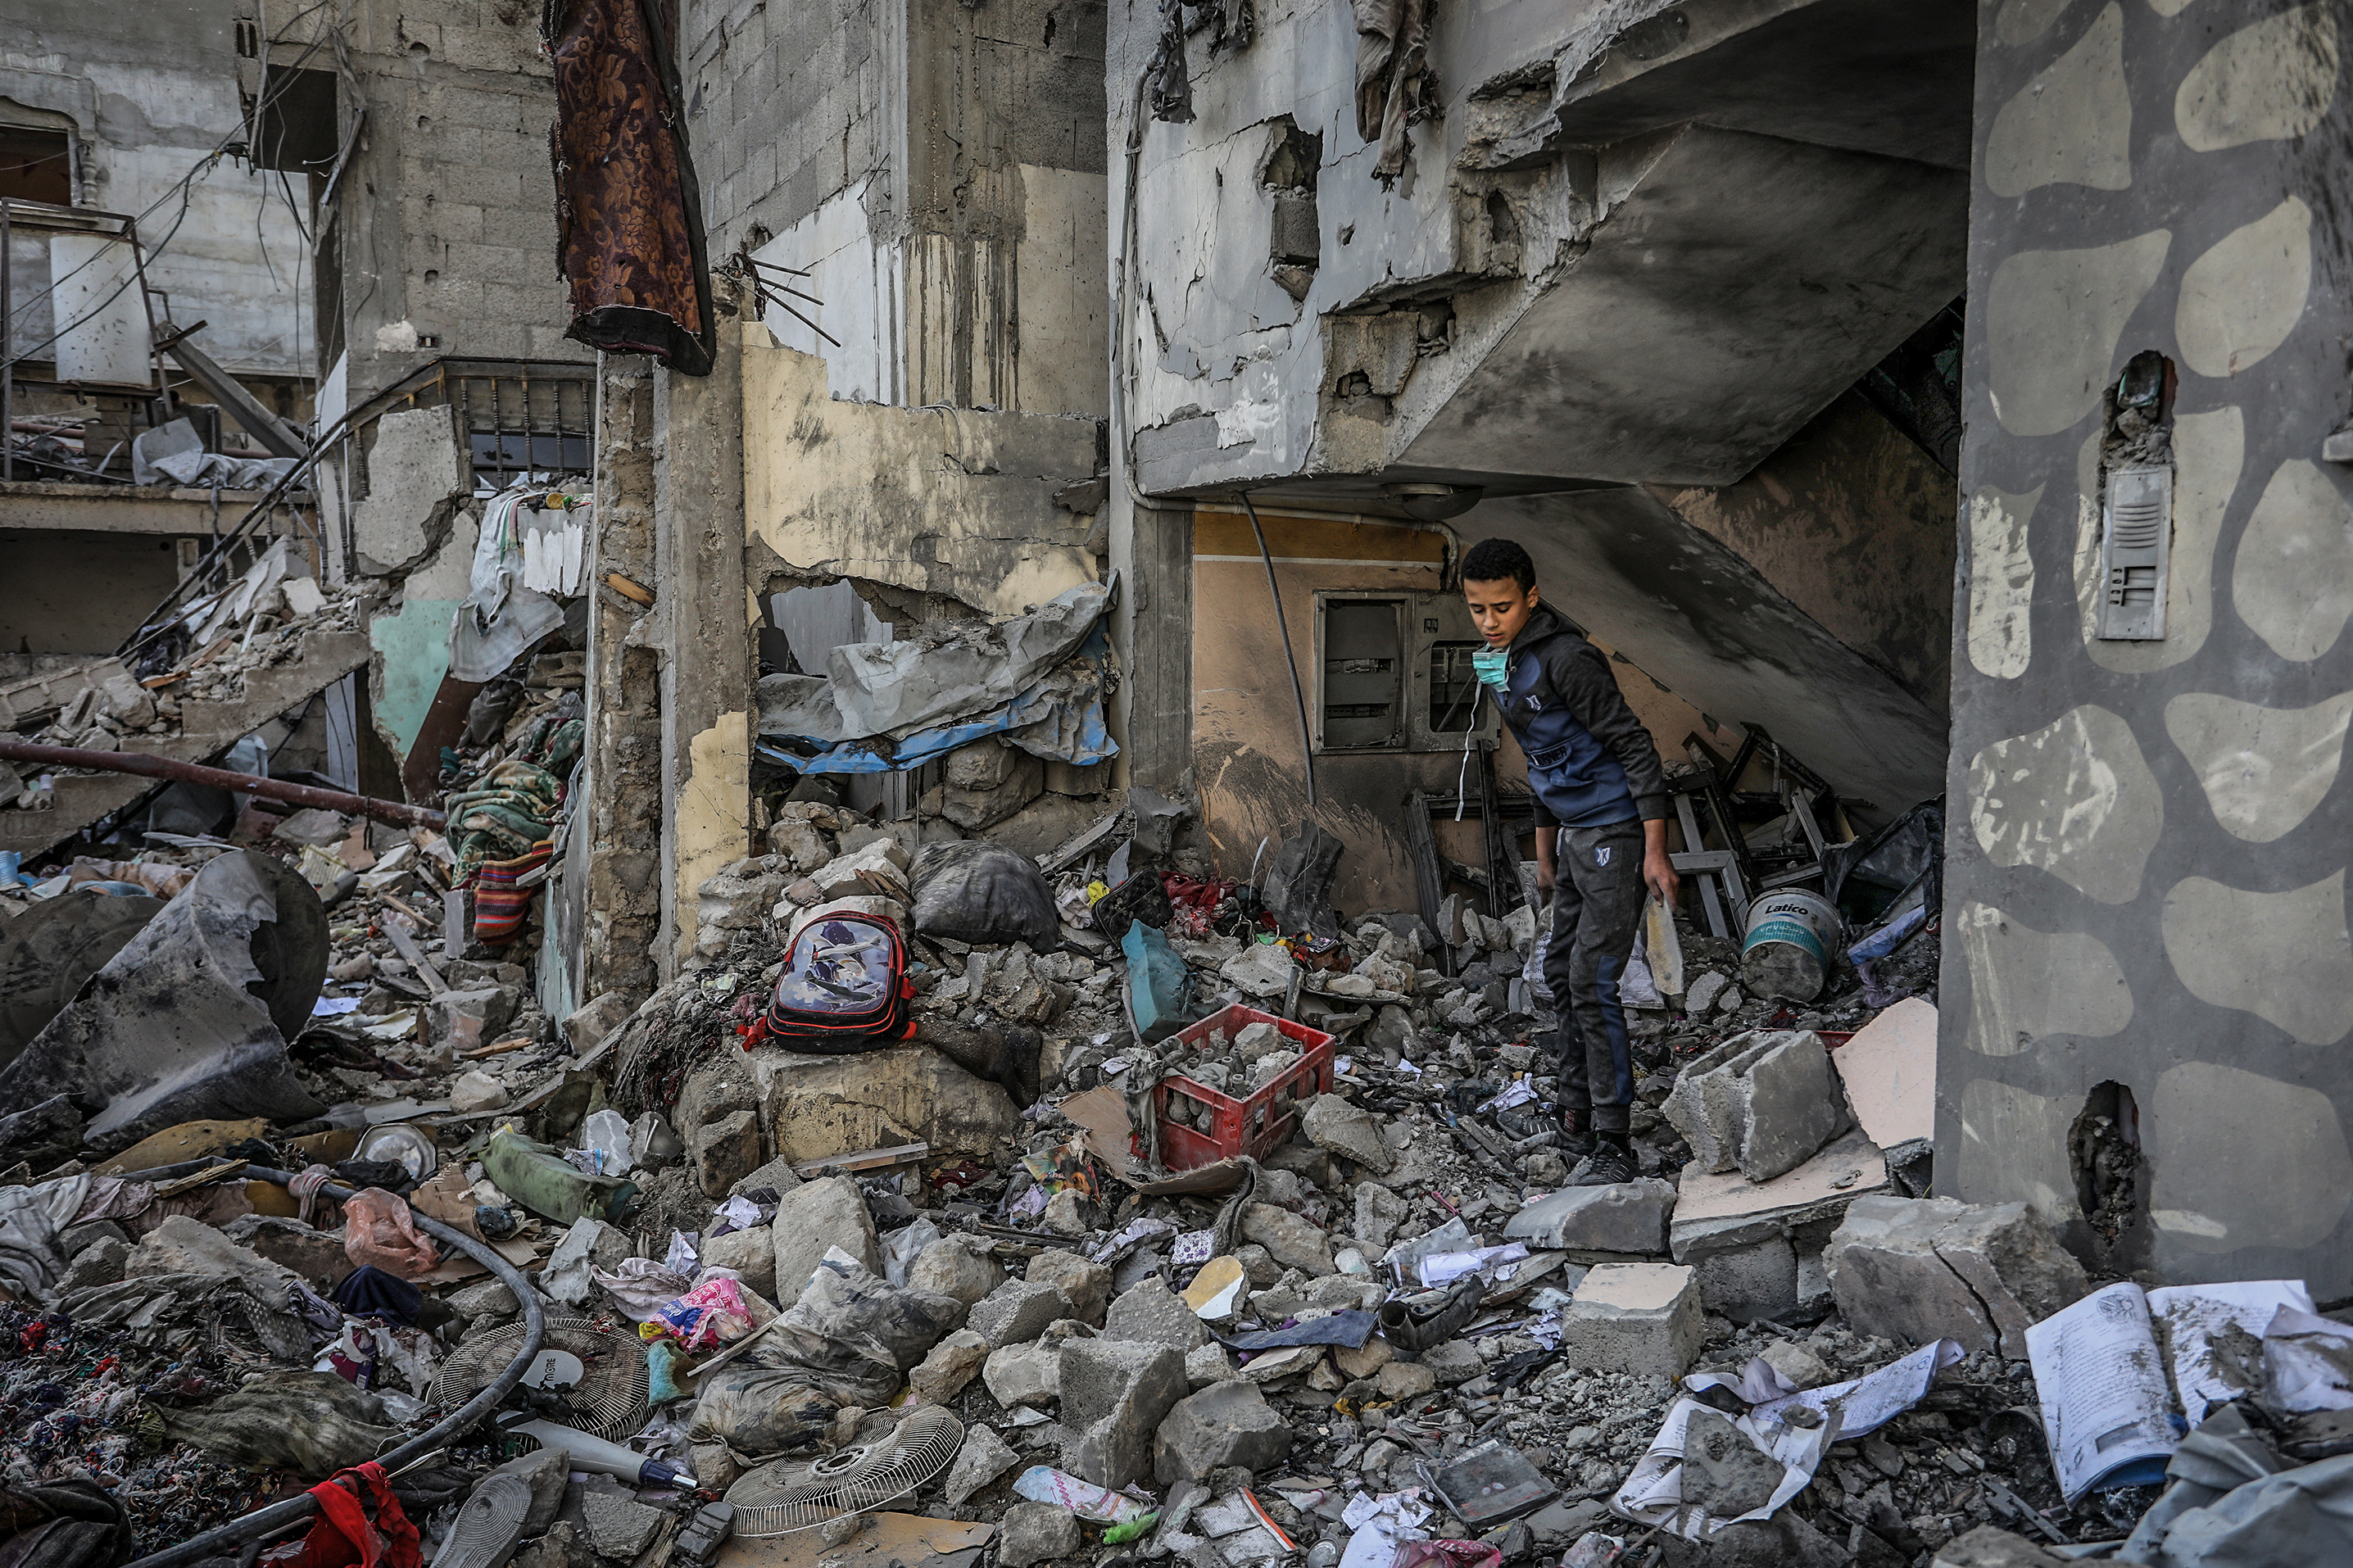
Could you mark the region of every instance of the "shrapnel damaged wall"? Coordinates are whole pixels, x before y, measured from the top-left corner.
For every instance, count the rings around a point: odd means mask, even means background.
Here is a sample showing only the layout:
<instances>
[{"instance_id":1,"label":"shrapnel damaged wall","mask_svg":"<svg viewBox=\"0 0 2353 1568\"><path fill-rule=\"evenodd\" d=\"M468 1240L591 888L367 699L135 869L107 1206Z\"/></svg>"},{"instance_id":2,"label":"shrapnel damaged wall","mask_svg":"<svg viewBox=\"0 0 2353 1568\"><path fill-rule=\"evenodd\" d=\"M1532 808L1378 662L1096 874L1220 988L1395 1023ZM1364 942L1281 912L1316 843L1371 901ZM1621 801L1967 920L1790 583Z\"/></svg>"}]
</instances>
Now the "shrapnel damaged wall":
<instances>
[{"instance_id":1,"label":"shrapnel damaged wall","mask_svg":"<svg viewBox=\"0 0 2353 1568\"><path fill-rule=\"evenodd\" d=\"M2339 773L2353 697L2353 470L2322 458L2324 438L2348 422L2344 343L2353 332L2353 216L2346 206L2353 110L2342 80L2347 19L2333 5L1991 0L1982 8L1970 257L1961 607L1956 637L1937 1156L1939 1187L1973 1201L2026 1199L2088 1243L2067 1142L2089 1090L2120 1082L2138 1107L2143 1217L2118 1240L2118 1260L2180 1280L2301 1276L2322 1300L2353 1295L2353 950L2345 901L2353 788ZM2132 355L2154 349L2178 374L2168 634L2162 642L2097 641L2103 398Z\"/></svg>"}]
</instances>

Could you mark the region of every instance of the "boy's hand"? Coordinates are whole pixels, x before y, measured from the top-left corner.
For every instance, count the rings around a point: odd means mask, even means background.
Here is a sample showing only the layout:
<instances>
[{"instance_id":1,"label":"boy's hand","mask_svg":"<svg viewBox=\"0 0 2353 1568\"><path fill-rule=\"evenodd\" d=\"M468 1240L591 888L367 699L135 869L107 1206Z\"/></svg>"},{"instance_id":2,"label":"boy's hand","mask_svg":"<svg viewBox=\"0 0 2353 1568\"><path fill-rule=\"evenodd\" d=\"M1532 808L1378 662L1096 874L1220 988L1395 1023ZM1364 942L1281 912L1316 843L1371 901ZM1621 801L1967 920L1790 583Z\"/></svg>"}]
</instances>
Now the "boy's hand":
<instances>
[{"instance_id":1,"label":"boy's hand","mask_svg":"<svg viewBox=\"0 0 2353 1568\"><path fill-rule=\"evenodd\" d=\"M1660 818L1645 822L1645 851L1642 870L1643 879L1653 895L1671 911L1676 907L1679 891L1679 878L1672 864L1666 844L1666 823Z\"/></svg>"}]
</instances>

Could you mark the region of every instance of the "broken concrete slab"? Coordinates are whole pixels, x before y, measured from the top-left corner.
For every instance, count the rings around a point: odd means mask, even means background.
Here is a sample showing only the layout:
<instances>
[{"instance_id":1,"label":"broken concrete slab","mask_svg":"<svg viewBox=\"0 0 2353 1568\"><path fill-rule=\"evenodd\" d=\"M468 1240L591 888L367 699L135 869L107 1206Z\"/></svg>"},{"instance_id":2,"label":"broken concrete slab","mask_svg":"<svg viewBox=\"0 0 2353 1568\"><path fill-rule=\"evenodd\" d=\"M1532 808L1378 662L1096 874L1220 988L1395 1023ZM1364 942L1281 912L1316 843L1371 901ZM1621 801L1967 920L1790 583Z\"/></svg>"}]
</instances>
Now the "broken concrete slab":
<instances>
[{"instance_id":1,"label":"broken concrete slab","mask_svg":"<svg viewBox=\"0 0 2353 1568\"><path fill-rule=\"evenodd\" d=\"M1052 1322L1077 1315L1071 1302L1057 1286L1041 1280L1008 1280L970 1309L965 1326L983 1336L992 1346L1000 1348L1036 1340Z\"/></svg>"},{"instance_id":2,"label":"broken concrete slab","mask_svg":"<svg viewBox=\"0 0 2353 1568\"><path fill-rule=\"evenodd\" d=\"M1736 1172L1712 1174L1689 1166L1682 1173L1669 1234L1671 1257L1678 1263L1689 1263L1697 1256L1790 1233L1826 1220L1833 1223L1860 1196L1890 1190L1885 1163L1880 1150L1858 1131L1839 1139L1799 1167L1765 1183L1753 1184Z\"/></svg>"},{"instance_id":3,"label":"broken concrete slab","mask_svg":"<svg viewBox=\"0 0 2353 1568\"><path fill-rule=\"evenodd\" d=\"M1466 1381L1482 1373L1485 1368L1474 1346L1463 1340L1449 1340L1420 1352L1419 1364L1428 1368L1440 1384L1450 1385Z\"/></svg>"},{"instance_id":4,"label":"broken concrete slab","mask_svg":"<svg viewBox=\"0 0 2353 1568\"><path fill-rule=\"evenodd\" d=\"M1735 1519L1767 1503L1785 1478L1785 1466L1764 1452L1724 1414L1703 1405L1692 1411L1686 1425L1682 1476L1683 1501L1701 1507L1715 1519Z\"/></svg>"},{"instance_id":5,"label":"broken concrete slab","mask_svg":"<svg viewBox=\"0 0 2353 1568\"><path fill-rule=\"evenodd\" d=\"M997 1537L997 1560L1003 1568L1025 1568L1074 1554L1083 1541L1077 1516L1054 1504L1021 1500L1009 1507L999 1522Z\"/></svg>"},{"instance_id":6,"label":"broken concrete slab","mask_svg":"<svg viewBox=\"0 0 2353 1568\"><path fill-rule=\"evenodd\" d=\"M1599 1264L1588 1272L1559 1318L1563 1354L1571 1366L1680 1378L1695 1360L1704 1335L1704 1309L1694 1270L1669 1263Z\"/></svg>"},{"instance_id":7,"label":"broken concrete slab","mask_svg":"<svg viewBox=\"0 0 2353 1568\"><path fill-rule=\"evenodd\" d=\"M1254 1471L1270 1470L1289 1457L1294 1437L1289 1423L1269 1405L1256 1384L1240 1380L1219 1382L1178 1401L1158 1426L1154 1446L1154 1474L1162 1484L1205 1480L1212 1470L1237 1466Z\"/></svg>"},{"instance_id":8,"label":"broken concrete slab","mask_svg":"<svg viewBox=\"0 0 2353 1568\"><path fill-rule=\"evenodd\" d=\"M1155 1431L1174 1405L1189 1394L1183 1355L1170 1347L1098 1338L1070 1341L1062 1349L1059 1379L1063 1426L1077 1436L1065 1448L1063 1468L1084 1479L1115 1489L1147 1475L1151 1468Z\"/></svg>"},{"instance_id":9,"label":"broken concrete slab","mask_svg":"<svg viewBox=\"0 0 2353 1568\"><path fill-rule=\"evenodd\" d=\"M957 1153L993 1160L1000 1140L1016 1135L1022 1127L1020 1113L1001 1084L982 1079L930 1047L914 1042L889 1049L840 1057L801 1055L762 1046L750 1058L767 1132L767 1145L777 1157L799 1163L858 1151L926 1142L936 1157Z\"/></svg>"},{"instance_id":10,"label":"broken concrete slab","mask_svg":"<svg viewBox=\"0 0 2353 1568\"><path fill-rule=\"evenodd\" d=\"M1060 1399L1060 1345L1031 1342L997 1347L986 1357L981 1374L983 1382L998 1404L1008 1409L1023 1405L1034 1405Z\"/></svg>"},{"instance_id":11,"label":"broken concrete slab","mask_svg":"<svg viewBox=\"0 0 2353 1568\"><path fill-rule=\"evenodd\" d=\"M1526 1205L1504 1226L1504 1237L1528 1241L1533 1247L1577 1253L1662 1254L1667 1250L1668 1222L1675 1205L1675 1187L1657 1177L1606 1185L1566 1188Z\"/></svg>"},{"instance_id":12,"label":"broken concrete slab","mask_svg":"<svg viewBox=\"0 0 2353 1568\"><path fill-rule=\"evenodd\" d=\"M1764 1182L1796 1168L1821 1149L1845 1124L1844 1104L1822 1040L1812 1031L1766 1031L1735 1037L1688 1064L1661 1110L1693 1149L1693 1167L1712 1173L1736 1168L1751 1182Z\"/></svg>"},{"instance_id":13,"label":"broken concrete slab","mask_svg":"<svg viewBox=\"0 0 2353 1568\"><path fill-rule=\"evenodd\" d=\"M976 1423L967 1428L963 1444L944 1483L944 1500L952 1507L962 1507L976 1493L991 1483L1018 1462L1018 1455L993 1428Z\"/></svg>"},{"instance_id":14,"label":"broken concrete slab","mask_svg":"<svg viewBox=\"0 0 2353 1568\"><path fill-rule=\"evenodd\" d=\"M1368 1111L1338 1094L1320 1094L1310 1100L1302 1111L1301 1127L1306 1137L1319 1147L1339 1154L1377 1173L1387 1174L1394 1165L1395 1154L1381 1139L1379 1128Z\"/></svg>"},{"instance_id":15,"label":"broken concrete slab","mask_svg":"<svg viewBox=\"0 0 2353 1568\"><path fill-rule=\"evenodd\" d=\"M703 1239L699 1259L704 1267L733 1269L746 1285L765 1299L775 1297L776 1245L772 1231L765 1227L756 1227Z\"/></svg>"},{"instance_id":16,"label":"broken concrete slab","mask_svg":"<svg viewBox=\"0 0 2353 1568\"><path fill-rule=\"evenodd\" d=\"M687 1153L703 1194L713 1198L725 1197L735 1184L759 1165L762 1147L761 1131L757 1115L752 1109L737 1109L691 1130L684 1137Z\"/></svg>"},{"instance_id":17,"label":"broken concrete slab","mask_svg":"<svg viewBox=\"0 0 2353 1568\"><path fill-rule=\"evenodd\" d=\"M909 1283L912 1287L947 1295L970 1307L978 1303L1008 1280L1006 1272L988 1253L984 1240L960 1236L944 1237L923 1248L910 1267Z\"/></svg>"},{"instance_id":18,"label":"broken concrete slab","mask_svg":"<svg viewBox=\"0 0 2353 1568\"><path fill-rule=\"evenodd\" d=\"M967 1328L955 1331L934 1345L924 1361L909 1373L909 1384L915 1394L935 1404L945 1404L979 1373L992 1350L987 1339Z\"/></svg>"},{"instance_id":19,"label":"broken concrete slab","mask_svg":"<svg viewBox=\"0 0 2353 1568\"><path fill-rule=\"evenodd\" d=\"M1060 1290L1070 1306L1070 1315L1093 1327L1103 1326L1113 1286L1113 1271L1073 1252L1050 1247L1033 1256L1027 1269L1027 1280L1050 1285Z\"/></svg>"},{"instance_id":20,"label":"broken concrete slab","mask_svg":"<svg viewBox=\"0 0 2353 1568\"><path fill-rule=\"evenodd\" d=\"M779 1304L787 1307L797 1302L829 1249L838 1247L876 1275L883 1271L879 1238L855 1178L841 1176L808 1182L783 1194L770 1228L774 1249L775 1280Z\"/></svg>"},{"instance_id":21,"label":"broken concrete slab","mask_svg":"<svg viewBox=\"0 0 2353 1568\"><path fill-rule=\"evenodd\" d=\"M1273 1260L1283 1267L1299 1268L1317 1277L1337 1272L1328 1235L1303 1216L1270 1204L1254 1203L1245 1205L1240 1217L1240 1233L1250 1241L1264 1247Z\"/></svg>"},{"instance_id":22,"label":"broken concrete slab","mask_svg":"<svg viewBox=\"0 0 2353 1568\"><path fill-rule=\"evenodd\" d=\"M372 480L367 494L353 502L352 523L356 571L365 575L400 575L417 567L444 542L454 511L472 495L474 485L470 448L459 428L454 405L410 408L385 414L378 422L368 469Z\"/></svg>"},{"instance_id":23,"label":"broken concrete slab","mask_svg":"<svg viewBox=\"0 0 2353 1568\"><path fill-rule=\"evenodd\" d=\"M1933 1140L1938 1018L1936 1005L1920 998L1908 996L1878 1014L1831 1056L1855 1118L1865 1133L1900 1166L1912 1146Z\"/></svg>"},{"instance_id":24,"label":"broken concrete slab","mask_svg":"<svg viewBox=\"0 0 2353 1568\"><path fill-rule=\"evenodd\" d=\"M583 1519L590 1543L599 1557L631 1562L649 1546L666 1518L662 1510L638 1502L634 1497L616 1485L609 1488L584 1487L580 1500Z\"/></svg>"},{"instance_id":25,"label":"broken concrete slab","mask_svg":"<svg viewBox=\"0 0 2353 1568\"><path fill-rule=\"evenodd\" d=\"M1213 1334L1197 1313L1156 1274L1134 1286L1112 1302L1103 1326L1107 1337L1140 1342L1164 1344L1186 1352L1212 1342Z\"/></svg>"},{"instance_id":26,"label":"broken concrete slab","mask_svg":"<svg viewBox=\"0 0 2353 1568\"><path fill-rule=\"evenodd\" d=\"M1833 1293L1851 1328L1916 1345L1948 1337L1970 1351L1999 1351L2006 1359L2027 1359L2026 1328L2086 1295L2090 1287L2082 1265L2062 1247L2050 1226L2023 1203L1979 1206L1944 1197L1914 1199L1873 1194L1852 1205L1823 1254Z\"/></svg>"},{"instance_id":27,"label":"broken concrete slab","mask_svg":"<svg viewBox=\"0 0 2353 1568\"><path fill-rule=\"evenodd\" d=\"M1185 1352L1186 1376L1190 1388L1198 1391L1213 1384L1233 1378L1238 1374L1232 1356L1220 1343L1212 1341Z\"/></svg>"},{"instance_id":28,"label":"broken concrete slab","mask_svg":"<svg viewBox=\"0 0 2353 1568\"><path fill-rule=\"evenodd\" d=\"M325 975L328 954L326 918L314 890L279 861L251 851L233 851L213 858L170 904L133 935L5 1068L0 1068L0 1105L26 1109L63 1094L107 1102L84 1131L87 1142L110 1153L175 1123L209 1118L263 1116L279 1122L315 1116L325 1109L305 1089L287 1056L287 1042L305 1027Z\"/></svg>"}]
</instances>

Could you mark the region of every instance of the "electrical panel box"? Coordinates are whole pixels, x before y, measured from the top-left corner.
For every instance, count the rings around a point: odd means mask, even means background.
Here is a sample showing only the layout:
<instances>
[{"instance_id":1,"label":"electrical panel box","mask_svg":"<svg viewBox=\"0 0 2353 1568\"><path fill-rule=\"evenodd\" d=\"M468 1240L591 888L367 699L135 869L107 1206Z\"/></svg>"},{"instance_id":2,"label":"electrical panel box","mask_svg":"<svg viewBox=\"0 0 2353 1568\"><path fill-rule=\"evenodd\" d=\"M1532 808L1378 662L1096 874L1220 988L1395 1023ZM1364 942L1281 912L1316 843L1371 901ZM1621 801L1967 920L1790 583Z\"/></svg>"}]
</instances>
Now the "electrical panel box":
<instances>
[{"instance_id":1,"label":"electrical panel box","mask_svg":"<svg viewBox=\"0 0 2353 1568\"><path fill-rule=\"evenodd\" d=\"M2100 638L2113 640L2162 640L2165 634L2173 476L2170 467L2137 466L2113 469L2108 473L2101 565Z\"/></svg>"},{"instance_id":2,"label":"electrical panel box","mask_svg":"<svg viewBox=\"0 0 2353 1568\"><path fill-rule=\"evenodd\" d=\"M1472 657L1483 644L1459 595L1432 593L1355 593L1326 590L1316 595L1315 742L1318 752L1409 751L1460 751L1466 743L1492 749L1500 734L1500 717L1491 693L1481 695Z\"/></svg>"}]
</instances>

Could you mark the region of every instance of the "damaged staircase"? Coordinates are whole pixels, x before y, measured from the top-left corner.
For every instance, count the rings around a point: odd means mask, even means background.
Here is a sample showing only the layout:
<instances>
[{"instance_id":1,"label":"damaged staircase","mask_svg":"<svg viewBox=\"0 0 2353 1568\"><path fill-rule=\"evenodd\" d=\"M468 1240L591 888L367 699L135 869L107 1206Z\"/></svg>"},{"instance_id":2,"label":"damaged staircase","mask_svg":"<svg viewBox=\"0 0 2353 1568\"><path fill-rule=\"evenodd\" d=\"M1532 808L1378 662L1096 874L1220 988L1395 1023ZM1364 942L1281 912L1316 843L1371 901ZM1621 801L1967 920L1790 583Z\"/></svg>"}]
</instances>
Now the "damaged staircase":
<instances>
[{"instance_id":1,"label":"damaged staircase","mask_svg":"<svg viewBox=\"0 0 2353 1568\"><path fill-rule=\"evenodd\" d=\"M293 655L245 670L242 691L231 697L184 699L177 732L128 731L120 737L119 749L193 763L210 763L269 721L299 706L367 663L371 647L365 632L347 629L304 630ZM43 808L0 807L0 851L16 851L28 857L45 852L163 785L153 778L99 773L54 774L50 804ZM50 707L68 711L89 691L115 684L138 688L120 660L103 659L0 689L0 726L12 727Z\"/></svg>"}]
</instances>

